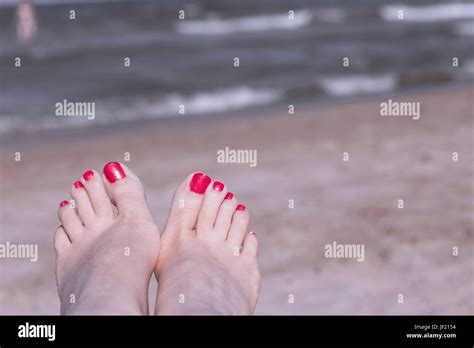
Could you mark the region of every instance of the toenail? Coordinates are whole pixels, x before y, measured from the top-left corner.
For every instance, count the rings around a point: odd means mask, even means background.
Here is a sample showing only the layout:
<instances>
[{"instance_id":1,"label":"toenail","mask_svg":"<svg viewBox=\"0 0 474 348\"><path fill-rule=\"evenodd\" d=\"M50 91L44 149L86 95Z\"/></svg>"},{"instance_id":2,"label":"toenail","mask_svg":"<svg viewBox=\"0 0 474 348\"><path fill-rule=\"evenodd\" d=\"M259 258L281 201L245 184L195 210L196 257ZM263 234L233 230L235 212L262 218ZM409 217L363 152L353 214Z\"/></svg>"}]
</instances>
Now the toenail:
<instances>
[{"instance_id":1,"label":"toenail","mask_svg":"<svg viewBox=\"0 0 474 348\"><path fill-rule=\"evenodd\" d=\"M254 231L250 231L249 234L255 236L256 236L256 233Z\"/></svg>"},{"instance_id":2,"label":"toenail","mask_svg":"<svg viewBox=\"0 0 474 348\"><path fill-rule=\"evenodd\" d=\"M213 185L213 189L216 191L222 191L224 187L224 184L220 182L216 181Z\"/></svg>"},{"instance_id":3,"label":"toenail","mask_svg":"<svg viewBox=\"0 0 474 348\"><path fill-rule=\"evenodd\" d=\"M231 200L234 196L233 193L229 192L228 192L225 197L225 199Z\"/></svg>"},{"instance_id":4,"label":"toenail","mask_svg":"<svg viewBox=\"0 0 474 348\"><path fill-rule=\"evenodd\" d=\"M86 171L83 175L84 180L88 181L93 178L94 174L95 173L91 170L87 170L89 171Z\"/></svg>"},{"instance_id":5,"label":"toenail","mask_svg":"<svg viewBox=\"0 0 474 348\"><path fill-rule=\"evenodd\" d=\"M84 185L81 183L83 182L77 181L75 182L73 183L75 184L73 184L75 188L84 188Z\"/></svg>"},{"instance_id":6,"label":"toenail","mask_svg":"<svg viewBox=\"0 0 474 348\"><path fill-rule=\"evenodd\" d=\"M192 178L189 185L190 185L190 190L198 194L203 194L206 190L212 180L210 177L205 174L201 173L195 173Z\"/></svg>"},{"instance_id":7,"label":"toenail","mask_svg":"<svg viewBox=\"0 0 474 348\"><path fill-rule=\"evenodd\" d=\"M238 206L237 204L236 211L244 211L246 210L246 206L241 204L239 204Z\"/></svg>"},{"instance_id":8,"label":"toenail","mask_svg":"<svg viewBox=\"0 0 474 348\"><path fill-rule=\"evenodd\" d=\"M68 200L64 200L60 203L60 207L63 207L69 204L69 201Z\"/></svg>"},{"instance_id":9,"label":"toenail","mask_svg":"<svg viewBox=\"0 0 474 348\"><path fill-rule=\"evenodd\" d=\"M126 175L120 163L116 162L108 162L104 167L103 171L105 175L105 176L110 183L113 183L126 177Z\"/></svg>"}]
</instances>

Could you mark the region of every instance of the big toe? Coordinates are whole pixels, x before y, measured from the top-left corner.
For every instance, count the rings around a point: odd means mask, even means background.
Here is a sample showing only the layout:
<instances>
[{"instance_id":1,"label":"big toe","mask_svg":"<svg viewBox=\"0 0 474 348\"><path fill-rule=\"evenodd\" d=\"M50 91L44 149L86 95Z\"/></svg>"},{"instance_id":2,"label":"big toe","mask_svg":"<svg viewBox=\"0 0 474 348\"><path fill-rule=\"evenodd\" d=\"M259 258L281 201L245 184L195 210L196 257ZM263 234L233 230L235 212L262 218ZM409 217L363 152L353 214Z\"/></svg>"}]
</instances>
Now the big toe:
<instances>
[{"instance_id":1,"label":"big toe","mask_svg":"<svg viewBox=\"0 0 474 348\"><path fill-rule=\"evenodd\" d=\"M174 196L167 224L169 228L165 229L165 233L177 233L184 230L191 231L195 229L198 217L203 201L206 190L212 180L207 174L197 172L189 175L180 185L177 189Z\"/></svg>"},{"instance_id":2,"label":"big toe","mask_svg":"<svg viewBox=\"0 0 474 348\"><path fill-rule=\"evenodd\" d=\"M142 184L138 177L126 166L117 162L109 162L104 166L103 171L104 180L107 192L112 201L116 206L120 216L131 217L141 217L150 218L150 214Z\"/></svg>"}]
</instances>

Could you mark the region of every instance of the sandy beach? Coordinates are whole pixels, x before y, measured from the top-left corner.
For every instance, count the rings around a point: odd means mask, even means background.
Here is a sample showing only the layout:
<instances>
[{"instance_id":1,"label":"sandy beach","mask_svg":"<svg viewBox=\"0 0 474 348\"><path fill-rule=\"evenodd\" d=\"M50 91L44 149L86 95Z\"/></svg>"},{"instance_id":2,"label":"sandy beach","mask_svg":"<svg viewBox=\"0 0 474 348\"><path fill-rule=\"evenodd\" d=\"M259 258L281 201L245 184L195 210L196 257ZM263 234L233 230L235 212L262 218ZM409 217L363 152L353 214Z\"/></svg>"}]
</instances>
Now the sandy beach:
<instances>
[{"instance_id":1,"label":"sandy beach","mask_svg":"<svg viewBox=\"0 0 474 348\"><path fill-rule=\"evenodd\" d=\"M81 129L64 132L45 132L27 139L5 139L1 141L1 242L39 244L39 261L1 259L0 314L59 314L59 306L54 275L55 262L52 238L56 226L58 202L69 197L70 185L88 168L100 170L107 161L123 161L143 180L151 209L160 228L164 226L173 192L182 179L191 171L202 171L227 184L239 201L247 205L251 215L251 228L256 231L260 242L259 258L262 276L262 290L256 314L474 314L473 185L473 88L460 87L405 94L392 99L421 102L421 119L380 116L380 103L391 97L373 97L369 100L338 104L296 106L294 115L287 114L287 108L243 116L193 117L95 129ZM352 259L331 259L324 256L324 245L338 242L365 244L365 258L363 262ZM227 147L234 149L255 149L259 155L256 168L245 164L216 163L216 152ZM150 306L153 307L156 285L153 280L150 292ZM21 152L21 162L15 162L15 152ZM343 161L343 152L349 152L349 161ZM459 161L453 161L453 152L459 152ZM453 247L459 247L459 256L453 256ZM398 199L403 199L404 209L398 208ZM124 161L124 153L130 153L130 162ZM404 303L398 303L399 294L403 294Z\"/></svg>"}]
</instances>

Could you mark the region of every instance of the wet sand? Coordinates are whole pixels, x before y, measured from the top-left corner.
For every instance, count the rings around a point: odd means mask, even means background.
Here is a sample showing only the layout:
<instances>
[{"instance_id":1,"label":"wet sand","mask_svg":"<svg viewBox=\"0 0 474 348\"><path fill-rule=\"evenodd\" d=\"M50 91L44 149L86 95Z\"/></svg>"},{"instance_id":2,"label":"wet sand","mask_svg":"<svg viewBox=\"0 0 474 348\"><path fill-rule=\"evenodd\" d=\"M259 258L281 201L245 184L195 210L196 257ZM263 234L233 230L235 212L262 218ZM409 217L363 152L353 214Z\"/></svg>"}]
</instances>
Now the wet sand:
<instances>
[{"instance_id":1,"label":"wet sand","mask_svg":"<svg viewBox=\"0 0 474 348\"><path fill-rule=\"evenodd\" d=\"M70 186L86 169L93 168L100 170L107 161L124 161L124 153L130 153L129 167L140 176L146 189L150 206L160 227L164 225L174 189L189 172L202 171L227 184L241 202L248 206L251 216L251 228L257 232L261 247L259 257L263 279L261 296L257 308L257 314L474 314L473 185L473 88L462 88L410 93L392 100L421 102L421 119L380 116L380 103L388 100L388 96L342 104L297 106L295 115L288 115L285 107L268 115L222 116L151 122L145 124L62 132L45 132L42 136L1 142L1 242L39 244L39 260L34 263L27 260L1 259L0 314L59 314L54 275L53 231L57 225L57 208L60 201L69 197ZM363 262L347 258L330 259L324 256L324 246L333 242L365 244L365 258ZM257 149L258 165L217 163L217 150L226 149ZM14 152L22 152L22 162L14 162ZM156 284L152 284L150 294L152 307ZM452 161L452 152L459 152L459 162ZM399 199L405 201L403 210L396 207ZM349 152L349 161L343 161L343 152ZM459 256L453 256L453 247L459 247ZM398 303L398 294L403 294L404 303ZM289 208L290 199L295 208Z\"/></svg>"}]
</instances>

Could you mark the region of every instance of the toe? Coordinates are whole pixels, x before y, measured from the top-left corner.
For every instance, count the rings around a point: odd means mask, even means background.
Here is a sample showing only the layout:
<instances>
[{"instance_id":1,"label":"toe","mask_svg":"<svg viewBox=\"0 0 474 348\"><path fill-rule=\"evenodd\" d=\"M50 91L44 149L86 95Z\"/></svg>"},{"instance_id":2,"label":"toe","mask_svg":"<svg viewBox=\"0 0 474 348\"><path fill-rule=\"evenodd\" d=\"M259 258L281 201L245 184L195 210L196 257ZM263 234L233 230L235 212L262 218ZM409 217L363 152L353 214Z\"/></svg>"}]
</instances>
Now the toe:
<instances>
[{"instance_id":1,"label":"toe","mask_svg":"<svg viewBox=\"0 0 474 348\"><path fill-rule=\"evenodd\" d=\"M227 189L223 183L216 181L207 187L199 214L197 222L197 233L199 234L211 236L215 224L219 209L227 193Z\"/></svg>"},{"instance_id":2,"label":"toe","mask_svg":"<svg viewBox=\"0 0 474 348\"><path fill-rule=\"evenodd\" d=\"M248 257L253 259L257 257L258 251L258 240L256 235L255 232L251 231L245 236L245 239L243 245L242 255L244 255L244 257Z\"/></svg>"},{"instance_id":3,"label":"toe","mask_svg":"<svg viewBox=\"0 0 474 348\"><path fill-rule=\"evenodd\" d=\"M227 239L227 242L232 248L241 246L247 230L249 222L249 215L248 211L244 205L238 204L234 212L231 225Z\"/></svg>"},{"instance_id":4,"label":"toe","mask_svg":"<svg viewBox=\"0 0 474 348\"><path fill-rule=\"evenodd\" d=\"M225 196L224 200L221 205L219 209L214 227L213 235L214 235L219 239L225 241L227 237L231 224L234 212L237 205L237 201L232 193L228 192Z\"/></svg>"},{"instance_id":5,"label":"toe","mask_svg":"<svg viewBox=\"0 0 474 348\"><path fill-rule=\"evenodd\" d=\"M98 217L105 218L111 218L113 215L113 211L111 202L105 188L104 183L100 174L94 170L88 170L83 174L82 183L84 184L87 194L95 213Z\"/></svg>"},{"instance_id":6,"label":"toe","mask_svg":"<svg viewBox=\"0 0 474 348\"><path fill-rule=\"evenodd\" d=\"M76 211L73 207L69 201L65 200L60 203L59 211L58 216L59 214L59 219L64 229L68 235L70 240L73 241L78 239L83 231L83 226L81 221Z\"/></svg>"},{"instance_id":7,"label":"toe","mask_svg":"<svg viewBox=\"0 0 474 348\"><path fill-rule=\"evenodd\" d=\"M137 218L150 218L149 208L147 204L143 187L139 179L131 170L121 163L115 162L110 162L105 165L103 171L106 190L112 202L116 205L119 212L119 216Z\"/></svg>"},{"instance_id":8,"label":"toe","mask_svg":"<svg viewBox=\"0 0 474 348\"><path fill-rule=\"evenodd\" d=\"M59 226L56 230L54 237L54 247L57 254L60 254L64 252L71 244L71 243L65 231L62 226Z\"/></svg>"},{"instance_id":9,"label":"toe","mask_svg":"<svg viewBox=\"0 0 474 348\"><path fill-rule=\"evenodd\" d=\"M191 231L195 229L199 213L204 197L204 193L212 180L210 177L203 173L192 173L183 181L177 189L174 196L169 216L164 233L169 235L183 231Z\"/></svg>"},{"instance_id":10,"label":"toe","mask_svg":"<svg viewBox=\"0 0 474 348\"><path fill-rule=\"evenodd\" d=\"M95 217L95 213L88 195L82 182L77 180L72 186L71 191L71 196L76 203L77 210L79 215L85 226L93 224Z\"/></svg>"}]
</instances>

